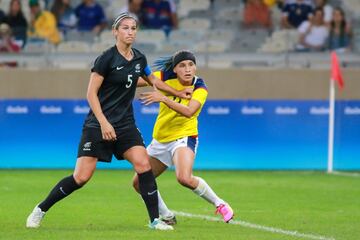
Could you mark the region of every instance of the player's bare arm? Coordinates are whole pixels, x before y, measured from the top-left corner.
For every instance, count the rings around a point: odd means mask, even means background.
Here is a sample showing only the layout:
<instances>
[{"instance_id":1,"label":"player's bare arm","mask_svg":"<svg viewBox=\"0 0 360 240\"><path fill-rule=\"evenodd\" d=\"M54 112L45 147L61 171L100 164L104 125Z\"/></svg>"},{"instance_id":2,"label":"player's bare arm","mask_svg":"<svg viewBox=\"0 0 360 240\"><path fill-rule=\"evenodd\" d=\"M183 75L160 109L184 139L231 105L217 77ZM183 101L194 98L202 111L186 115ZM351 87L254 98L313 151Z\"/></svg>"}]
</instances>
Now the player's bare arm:
<instances>
[{"instance_id":1,"label":"player's bare arm","mask_svg":"<svg viewBox=\"0 0 360 240\"><path fill-rule=\"evenodd\" d=\"M148 82L143 79L142 77L139 77L137 83L137 87L145 87L150 86Z\"/></svg>"},{"instance_id":2,"label":"player's bare arm","mask_svg":"<svg viewBox=\"0 0 360 240\"><path fill-rule=\"evenodd\" d=\"M188 118L190 118L198 111L201 106L201 103L196 100L192 99L190 100L188 105L184 105L177 102L160 93L159 91L154 91L152 92L148 92L142 93L140 98L143 102L143 104L148 105L155 102L162 102L168 106L170 108L180 114Z\"/></svg>"},{"instance_id":3,"label":"player's bare arm","mask_svg":"<svg viewBox=\"0 0 360 240\"><path fill-rule=\"evenodd\" d=\"M104 78L104 77L99 74L95 72L93 72L90 76L90 80L87 91L87 99L92 110L94 114L99 122L100 126L101 126L102 136L104 140L116 140L116 136L115 131L113 127L108 121L102 111L100 103L98 96L98 92L103 82Z\"/></svg>"},{"instance_id":4,"label":"player's bare arm","mask_svg":"<svg viewBox=\"0 0 360 240\"><path fill-rule=\"evenodd\" d=\"M155 88L155 90L158 89L168 93L174 96L176 96L180 98L189 99L191 99L191 97L193 90L190 88L184 88L183 90L179 91L171 87L166 84L153 74L152 74L147 77L143 77L143 78L147 83Z\"/></svg>"}]
</instances>

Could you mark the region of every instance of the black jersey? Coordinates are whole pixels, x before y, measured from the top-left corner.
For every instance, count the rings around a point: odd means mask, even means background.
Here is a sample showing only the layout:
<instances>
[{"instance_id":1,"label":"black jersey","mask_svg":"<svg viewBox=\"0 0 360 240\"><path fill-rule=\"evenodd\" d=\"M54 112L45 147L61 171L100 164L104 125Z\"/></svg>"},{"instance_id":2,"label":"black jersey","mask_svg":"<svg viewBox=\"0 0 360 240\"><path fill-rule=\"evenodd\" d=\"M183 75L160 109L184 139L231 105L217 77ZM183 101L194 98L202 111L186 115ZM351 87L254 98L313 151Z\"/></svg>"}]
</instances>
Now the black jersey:
<instances>
[{"instance_id":1,"label":"black jersey","mask_svg":"<svg viewBox=\"0 0 360 240\"><path fill-rule=\"evenodd\" d=\"M95 60L94 65L91 71L99 74L105 78L98 92L98 96L103 114L115 129L121 129L126 128L130 125L135 123L132 104L135 94L138 78L145 75L145 69L147 66L147 61L145 56L141 52L136 49L132 48L134 54L132 60L128 61L119 53L115 45L104 52ZM100 128L100 125L91 109L84 123L84 127Z\"/></svg>"}]
</instances>

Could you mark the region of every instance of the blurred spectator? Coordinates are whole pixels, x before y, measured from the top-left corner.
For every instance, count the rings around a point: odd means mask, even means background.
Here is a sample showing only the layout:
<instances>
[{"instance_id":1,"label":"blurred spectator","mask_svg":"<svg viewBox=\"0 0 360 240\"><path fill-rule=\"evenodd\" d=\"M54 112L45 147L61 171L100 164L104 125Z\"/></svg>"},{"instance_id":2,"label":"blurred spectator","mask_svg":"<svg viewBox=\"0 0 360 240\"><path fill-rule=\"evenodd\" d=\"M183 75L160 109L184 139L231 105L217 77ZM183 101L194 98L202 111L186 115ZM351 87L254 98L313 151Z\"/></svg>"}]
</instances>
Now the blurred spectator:
<instances>
[{"instance_id":1,"label":"blurred spectator","mask_svg":"<svg viewBox=\"0 0 360 240\"><path fill-rule=\"evenodd\" d=\"M269 29L270 27L271 29L271 16L270 11L268 7L263 1L264 0L248 0L245 6L244 11L244 26L250 28L255 28L260 27Z\"/></svg>"},{"instance_id":2,"label":"blurred spectator","mask_svg":"<svg viewBox=\"0 0 360 240\"><path fill-rule=\"evenodd\" d=\"M308 20L312 15L312 7L305 3L304 0L296 0L296 2L294 3L290 3L285 5L283 10L282 25L283 28L298 28L303 22Z\"/></svg>"},{"instance_id":3,"label":"blurred spectator","mask_svg":"<svg viewBox=\"0 0 360 240\"><path fill-rule=\"evenodd\" d=\"M263 0L264 4L266 5L270 8L277 4L279 2L276 0Z\"/></svg>"},{"instance_id":4,"label":"blurred spectator","mask_svg":"<svg viewBox=\"0 0 360 240\"><path fill-rule=\"evenodd\" d=\"M333 10L332 6L327 3L327 0L315 0L315 7L320 8L318 7L323 8L324 12L324 20L326 24L329 24L331 22L333 15Z\"/></svg>"},{"instance_id":5,"label":"blurred spectator","mask_svg":"<svg viewBox=\"0 0 360 240\"><path fill-rule=\"evenodd\" d=\"M297 0L274 0L276 1L278 6L282 9L286 4L292 4L296 3ZM314 5L314 0L303 0L303 3L308 5L312 7L313 9ZM273 0L264 0L267 1L275 1Z\"/></svg>"},{"instance_id":6,"label":"blurred spectator","mask_svg":"<svg viewBox=\"0 0 360 240\"><path fill-rule=\"evenodd\" d=\"M175 1L176 0L166 0L168 1L170 6L171 14L172 21L174 28L178 28L178 22L177 11L177 7Z\"/></svg>"},{"instance_id":7,"label":"blurred spectator","mask_svg":"<svg viewBox=\"0 0 360 240\"><path fill-rule=\"evenodd\" d=\"M70 4L70 0L55 0L51 8L51 11L54 15L57 21L57 25L60 31L62 31L65 35L67 31L68 31L76 28L77 20L74 10L71 6Z\"/></svg>"},{"instance_id":8,"label":"blurred spectator","mask_svg":"<svg viewBox=\"0 0 360 240\"><path fill-rule=\"evenodd\" d=\"M145 0L143 4L143 15L142 22L144 27L150 29L163 29L167 34L173 29L177 28L177 20L173 19L173 15L171 11L171 7L169 2L165 0Z\"/></svg>"},{"instance_id":9,"label":"blurred spectator","mask_svg":"<svg viewBox=\"0 0 360 240\"><path fill-rule=\"evenodd\" d=\"M12 53L15 52L15 53L20 51L20 49L19 45L17 45L12 35L12 33L11 29L9 25L5 23L1 23L3 24L0 24L0 52L8 52Z\"/></svg>"},{"instance_id":10,"label":"blurred spectator","mask_svg":"<svg viewBox=\"0 0 360 240\"><path fill-rule=\"evenodd\" d=\"M56 18L55 17L51 12L44 10L42 10L39 4L38 0L30 0L29 3L31 14L31 20L29 33L29 37L37 38L41 38L45 39L54 44L58 44L60 41L60 34L57 28Z\"/></svg>"},{"instance_id":11,"label":"blurred spectator","mask_svg":"<svg viewBox=\"0 0 360 240\"><path fill-rule=\"evenodd\" d=\"M320 51L325 50L326 44L327 39L329 35L329 31L327 26L324 21L324 13L322 8L316 8L315 10L314 17L310 21L306 21L301 24L298 30L300 34L300 42L297 49L301 51Z\"/></svg>"},{"instance_id":12,"label":"blurred spectator","mask_svg":"<svg viewBox=\"0 0 360 240\"><path fill-rule=\"evenodd\" d=\"M5 23L1 23L3 24L0 24L0 51L1 53L5 52L10 53L18 53L20 50L20 46L16 44L16 43L12 36L11 30L9 25ZM3 66L16 67L18 63L14 62L0 62L0 66L2 67Z\"/></svg>"},{"instance_id":13,"label":"blurred spectator","mask_svg":"<svg viewBox=\"0 0 360 240\"><path fill-rule=\"evenodd\" d=\"M140 19L142 18L142 11L141 11L143 0L128 0L128 1L127 5L123 6L120 10L116 10L116 12L115 17L116 17L122 13L127 12L131 13L135 15Z\"/></svg>"},{"instance_id":14,"label":"blurred spectator","mask_svg":"<svg viewBox=\"0 0 360 240\"><path fill-rule=\"evenodd\" d=\"M5 15L4 11L0 8L0 24L4 22L5 22ZM1 2L1 0L0 0L0 4Z\"/></svg>"},{"instance_id":15,"label":"blurred spectator","mask_svg":"<svg viewBox=\"0 0 360 240\"><path fill-rule=\"evenodd\" d=\"M107 23L106 17L103 9L101 5L99 4L94 0L83 0L83 1L77 8L76 6L75 12L78 19L78 25L77 27L79 31L90 31L97 35L106 27Z\"/></svg>"},{"instance_id":16,"label":"blurred spectator","mask_svg":"<svg viewBox=\"0 0 360 240\"><path fill-rule=\"evenodd\" d=\"M335 8L333 12L333 19L330 25L329 45L329 49L331 50L335 50L339 52L343 52L350 51L351 47L352 31L350 24L346 21L346 17L344 12L343 9L339 8Z\"/></svg>"},{"instance_id":17,"label":"blurred spectator","mask_svg":"<svg viewBox=\"0 0 360 240\"><path fill-rule=\"evenodd\" d=\"M6 22L10 27L12 31L12 33L16 40L20 42L19 46L24 46L26 42L27 36L27 29L28 25L27 21L24 16L21 6L21 4L20 0L11 0L9 7L9 11L7 16L6 17Z\"/></svg>"}]
</instances>

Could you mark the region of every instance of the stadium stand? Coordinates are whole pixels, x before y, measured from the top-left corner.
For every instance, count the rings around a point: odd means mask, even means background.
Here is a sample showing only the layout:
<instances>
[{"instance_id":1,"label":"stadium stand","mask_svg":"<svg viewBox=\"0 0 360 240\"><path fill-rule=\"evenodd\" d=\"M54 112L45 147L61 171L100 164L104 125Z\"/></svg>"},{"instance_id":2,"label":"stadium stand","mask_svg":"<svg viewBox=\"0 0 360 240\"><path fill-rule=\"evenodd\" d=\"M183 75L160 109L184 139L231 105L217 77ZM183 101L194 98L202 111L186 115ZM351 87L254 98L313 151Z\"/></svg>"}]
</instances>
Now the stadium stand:
<instances>
[{"instance_id":1,"label":"stadium stand","mask_svg":"<svg viewBox=\"0 0 360 240\"><path fill-rule=\"evenodd\" d=\"M135 46L148 55L149 61L163 55L167 55L179 49L189 49L194 51L201 57L225 60L205 61L205 66L219 68L248 67L254 67L258 66L265 67L275 66L280 67L307 68L323 68L328 65L328 52L299 54L295 52L295 47L299 40L299 33L295 30L284 30L280 28L281 10L276 6L271 7L273 28L269 30L256 28L250 29L242 27L243 18L244 1L234 0L175 0L177 12L179 19L179 28L172 31L167 35L161 30L139 29ZM69 31L62 38L62 42L56 46L50 44L45 41L39 41L30 39L22 50L22 54L27 54L26 60L45 55L49 57L44 63L51 67L60 65L51 61L58 62L62 54L67 55L72 52L78 54L79 59L86 59L101 52L106 48L114 44L114 38L110 29L111 21L115 16L117 11L121 9L127 2L126 0L98 0L97 2L103 6L107 15L108 27L99 35L95 35L90 32L83 32ZM358 0L328 0L333 7L340 6L344 9L353 29L352 50L341 54L341 59L346 67L360 66L360 19L360 4ZM29 20L29 11L28 0L21 0L22 6L25 16ZM0 8L7 13L10 0L1 0ZM41 0L39 5L50 7L52 2ZM31 66L35 63L28 64L24 61L19 61L19 67ZM11 54L1 54L0 59L12 58ZM73 7L77 6L82 0L75 0L71 2ZM282 56L273 63L269 61L279 54Z\"/></svg>"}]
</instances>

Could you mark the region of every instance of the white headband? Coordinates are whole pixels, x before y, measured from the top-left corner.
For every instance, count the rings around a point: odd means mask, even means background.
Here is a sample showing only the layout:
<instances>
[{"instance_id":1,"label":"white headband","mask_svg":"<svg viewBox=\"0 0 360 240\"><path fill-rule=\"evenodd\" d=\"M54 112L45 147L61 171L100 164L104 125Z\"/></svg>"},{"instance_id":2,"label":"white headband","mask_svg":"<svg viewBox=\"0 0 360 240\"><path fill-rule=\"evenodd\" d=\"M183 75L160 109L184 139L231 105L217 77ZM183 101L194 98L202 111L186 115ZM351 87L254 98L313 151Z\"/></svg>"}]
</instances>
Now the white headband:
<instances>
[{"instance_id":1,"label":"white headband","mask_svg":"<svg viewBox=\"0 0 360 240\"><path fill-rule=\"evenodd\" d=\"M114 21L112 25L113 30L114 29L118 29L117 28L122 20L126 18L131 18L135 20L137 26L138 24L138 20L137 16L133 14L128 12L123 12L125 13L121 13Z\"/></svg>"}]
</instances>

